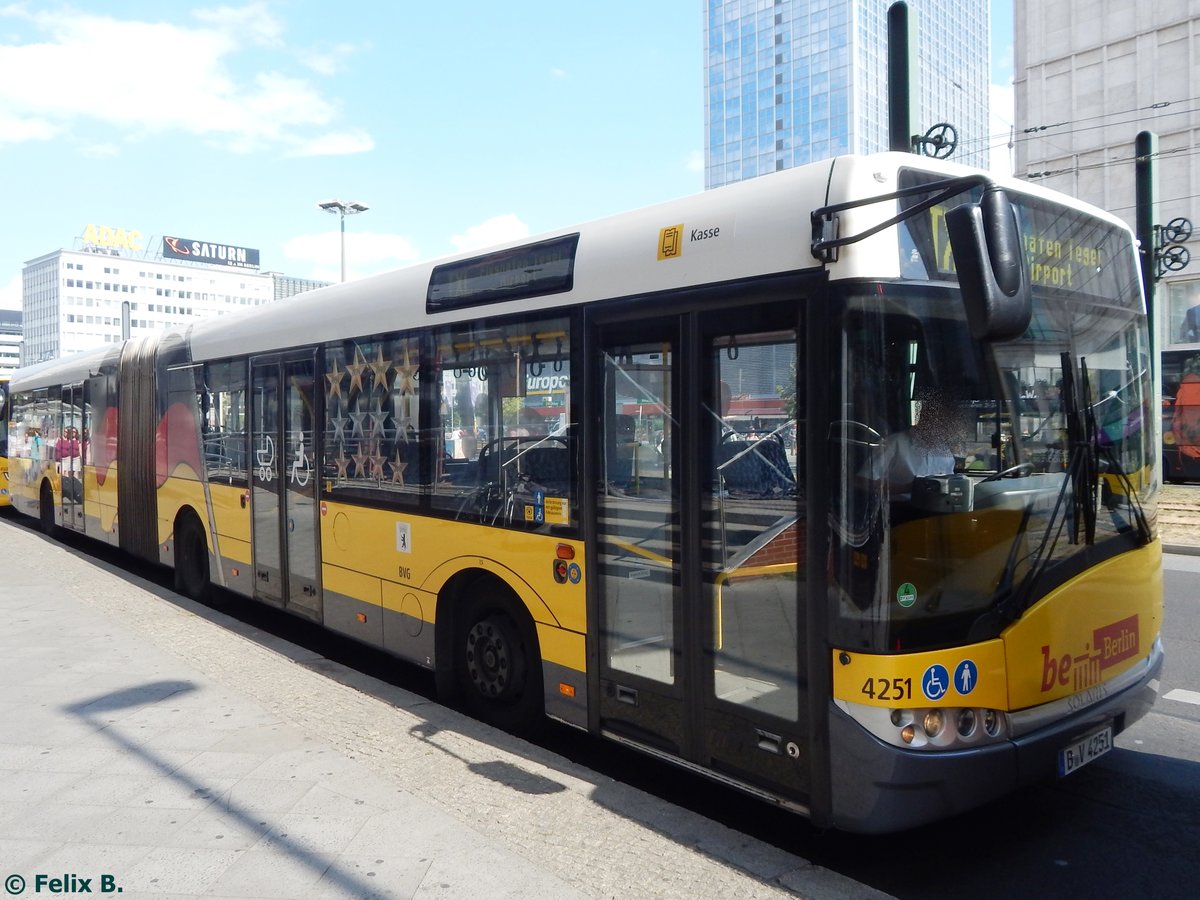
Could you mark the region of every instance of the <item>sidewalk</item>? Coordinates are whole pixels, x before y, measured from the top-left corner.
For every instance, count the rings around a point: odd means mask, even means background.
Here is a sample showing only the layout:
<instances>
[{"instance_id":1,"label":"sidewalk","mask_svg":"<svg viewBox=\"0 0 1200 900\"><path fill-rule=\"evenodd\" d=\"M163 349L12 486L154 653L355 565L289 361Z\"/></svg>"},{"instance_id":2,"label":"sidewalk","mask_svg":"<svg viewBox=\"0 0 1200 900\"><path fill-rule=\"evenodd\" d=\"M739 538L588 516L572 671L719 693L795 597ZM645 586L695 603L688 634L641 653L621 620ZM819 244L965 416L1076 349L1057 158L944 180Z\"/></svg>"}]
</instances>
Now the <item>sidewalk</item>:
<instances>
[{"instance_id":1,"label":"sidewalk","mask_svg":"<svg viewBox=\"0 0 1200 900\"><path fill-rule=\"evenodd\" d=\"M609 779L393 686L380 683L45 539L8 518L0 520L0 815L0 870L9 896L34 896L38 879L89 879L92 895L120 887L122 900L138 897L403 897L840 898L881 896L865 886Z\"/></svg>"}]
</instances>

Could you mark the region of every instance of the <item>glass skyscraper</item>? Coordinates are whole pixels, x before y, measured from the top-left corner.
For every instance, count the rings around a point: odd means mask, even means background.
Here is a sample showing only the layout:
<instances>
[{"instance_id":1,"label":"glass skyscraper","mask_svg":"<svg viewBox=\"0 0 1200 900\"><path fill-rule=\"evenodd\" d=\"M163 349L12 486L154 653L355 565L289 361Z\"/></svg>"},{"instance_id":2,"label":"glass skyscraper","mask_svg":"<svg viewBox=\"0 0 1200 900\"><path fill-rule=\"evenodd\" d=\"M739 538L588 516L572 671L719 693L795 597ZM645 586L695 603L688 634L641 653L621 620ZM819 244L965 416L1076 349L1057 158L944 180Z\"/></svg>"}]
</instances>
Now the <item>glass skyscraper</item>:
<instances>
[{"instance_id":1,"label":"glass skyscraper","mask_svg":"<svg viewBox=\"0 0 1200 900\"><path fill-rule=\"evenodd\" d=\"M887 68L887 10L893 0L708 0L705 27L706 184L709 188L845 153L869 153L888 149ZM951 123L957 131L959 144L951 160L988 167L989 7L987 0L908 0L909 16L915 18L919 108L911 130L920 135L938 123Z\"/></svg>"}]
</instances>

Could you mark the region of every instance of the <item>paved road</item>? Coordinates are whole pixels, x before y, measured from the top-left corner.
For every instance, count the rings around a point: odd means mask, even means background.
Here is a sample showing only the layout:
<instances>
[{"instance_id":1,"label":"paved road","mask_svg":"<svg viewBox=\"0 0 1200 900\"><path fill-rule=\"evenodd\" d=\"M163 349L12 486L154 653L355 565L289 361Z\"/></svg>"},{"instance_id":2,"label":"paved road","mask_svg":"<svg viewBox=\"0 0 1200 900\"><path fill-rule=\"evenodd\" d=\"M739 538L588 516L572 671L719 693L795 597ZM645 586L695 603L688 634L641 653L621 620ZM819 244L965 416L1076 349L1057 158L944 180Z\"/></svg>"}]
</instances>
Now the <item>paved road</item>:
<instances>
[{"instance_id":1,"label":"paved road","mask_svg":"<svg viewBox=\"0 0 1200 900\"><path fill-rule=\"evenodd\" d=\"M480 724L418 696L355 672L48 540L9 520L0 521L0 678L0 876L34 894L37 876L91 878L93 894L107 875L128 899L139 896L312 897L779 897L846 898L872 895L863 885Z\"/></svg>"}]
</instances>

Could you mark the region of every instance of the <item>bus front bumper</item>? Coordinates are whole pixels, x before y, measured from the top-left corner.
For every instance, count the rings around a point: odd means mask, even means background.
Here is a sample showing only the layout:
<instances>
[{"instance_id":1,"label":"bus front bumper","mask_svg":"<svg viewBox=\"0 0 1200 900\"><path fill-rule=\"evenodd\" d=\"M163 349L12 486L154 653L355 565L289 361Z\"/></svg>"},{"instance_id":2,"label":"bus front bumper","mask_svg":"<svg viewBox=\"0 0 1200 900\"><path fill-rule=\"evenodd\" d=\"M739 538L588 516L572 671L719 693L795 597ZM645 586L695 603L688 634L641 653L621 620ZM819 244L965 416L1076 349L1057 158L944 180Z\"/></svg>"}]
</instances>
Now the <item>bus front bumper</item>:
<instances>
[{"instance_id":1,"label":"bus front bumper","mask_svg":"<svg viewBox=\"0 0 1200 900\"><path fill-rule=\"evenodd\" d=\"M1147 713L1157 698L1163 655L1161 640L1156 640L1151 652L1119 687L1084 707L1048 718L1046 713L1014 714L1018 735L1009 740L966 750L921 752L896 748L873 736L835 705L830 703L831 825L849 831L863 833L885 833L903 830L968 811L1007 794L1020 787L1057 777L1059 752L1092 731L1111 725L1114 737ZM1033 726L1022 731L1020 724Z\"/></svg>"}]
</instances>

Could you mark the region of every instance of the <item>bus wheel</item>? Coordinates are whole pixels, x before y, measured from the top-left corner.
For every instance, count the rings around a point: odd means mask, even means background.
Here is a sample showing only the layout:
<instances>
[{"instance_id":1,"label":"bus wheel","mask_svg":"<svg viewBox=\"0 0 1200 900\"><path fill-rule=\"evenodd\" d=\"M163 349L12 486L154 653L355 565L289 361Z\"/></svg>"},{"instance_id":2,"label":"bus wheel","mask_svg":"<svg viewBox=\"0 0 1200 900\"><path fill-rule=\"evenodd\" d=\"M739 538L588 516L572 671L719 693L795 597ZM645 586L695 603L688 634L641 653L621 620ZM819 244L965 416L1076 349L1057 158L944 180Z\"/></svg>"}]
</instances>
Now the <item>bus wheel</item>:
<instances>
[{"instance_id":1,"label":"bus wheel","mask_svg":"<svg viewBox=\"0 0 1200 900\"><path fill-rule=\"evenodd\" d=\"M197 601L204 602L208 600L211 589L211 584L207 544L204 529L194 514L186 514L179 520L176 531L175 586L177 592Z\"/></svg>"},{"instance_id":2,"label":"bus wheel","mask_svg":"<svg viewBox=\"0 0 1200 900\"><path fill-rule=\"evenodd\" d=\"M480 594L469 600L457 616L459 625L455 645L455 664L461 700L471 715L505 730L525 734L535 731L543 720L541 670L533 623L515 601L490 595L486 588Z\"/></svg>"},{"instance_id":3,"label":"bus wheel","mask_svg":"<svg viewBox=\"0 0 1200 900\"><path fill-rule=\"evenodd\" d=\"M40 528L45 535L52 537L57 537L57 526L55 520L55 508L53 491L49 483L44 481L41 486L40 495L39 518Z\"/></svg>"}]
</instances>

